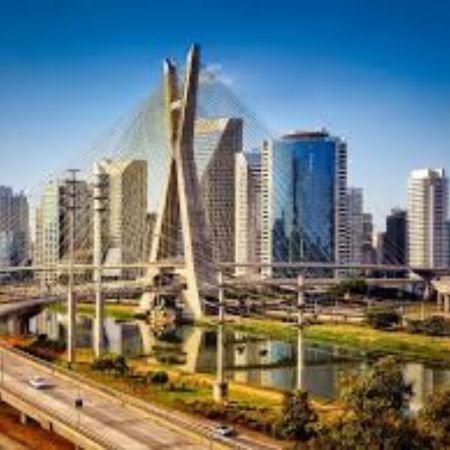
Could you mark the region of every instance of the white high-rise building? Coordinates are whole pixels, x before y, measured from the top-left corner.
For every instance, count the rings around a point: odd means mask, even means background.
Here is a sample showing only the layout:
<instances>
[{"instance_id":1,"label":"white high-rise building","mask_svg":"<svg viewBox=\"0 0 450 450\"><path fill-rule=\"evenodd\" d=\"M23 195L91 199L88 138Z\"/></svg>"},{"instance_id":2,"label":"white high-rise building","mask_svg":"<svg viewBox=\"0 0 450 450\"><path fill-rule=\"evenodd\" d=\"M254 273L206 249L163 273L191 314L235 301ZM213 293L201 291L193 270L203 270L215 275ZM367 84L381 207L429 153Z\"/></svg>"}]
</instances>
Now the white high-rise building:
<instances>
[{"instance_id":1,"label":"white high-rise building","mask_svg":"<svg viewBox=\"0 0 450 450\"><path fill-rule=\"evenodd\" d=\"M102 251L104 255L104 264L109 265L130 264L142 262L145 256L148 223L147 222L147 161L141 160L129 160L113 159L99 162L95 168L96 178L101 180L105 207L102 222ZM104 276L117 277L132 277L136 275L136 271L107 269Z\"/></svg>"},{"instance_id":2,"label":"white high-rise building","mask_svg":"<svg viewBox=\"0 0 450 450\"><path fill-rule=\"evenodd\" d=\"M437 268L442 267L447 267L448 262L449 244L448 227L447 229L449 195L448 190L448 181L444 169L419 169L411 172L408 185L408 229L409 263L412 266Z\"/></svg>"},{"instance_id":3,"label":"white high-rise building","mask_svg":"<svg viewBox=\"0 0 450 450\"><path fill-rule=\"evenodd\" d=\"M236 187L235 210L235 263L248 263L259 262L261 257L261 154L259 150L246 153L238 153L236 156ZM258 270L242 267L236 269L236 275L241 275L258 272Z\"/></svg>"}]
</instances>

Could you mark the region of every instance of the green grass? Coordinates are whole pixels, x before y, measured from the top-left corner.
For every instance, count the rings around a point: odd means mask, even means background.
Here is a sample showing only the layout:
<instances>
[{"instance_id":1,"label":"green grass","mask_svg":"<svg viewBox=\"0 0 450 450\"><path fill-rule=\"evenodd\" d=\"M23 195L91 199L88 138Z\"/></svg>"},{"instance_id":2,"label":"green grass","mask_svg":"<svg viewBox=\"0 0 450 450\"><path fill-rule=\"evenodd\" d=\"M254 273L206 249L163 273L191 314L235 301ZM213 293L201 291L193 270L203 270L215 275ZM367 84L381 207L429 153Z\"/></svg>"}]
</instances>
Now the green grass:
<instances>
[{"instance_id":1,"label":"green grass","mask_svg":"<svg viewBox=\"0 0 450 450\"><path fill-rule=\"evenodd\" d=\"M305 327L305 339L363 351L372 354L380 353L398 355L406 359L413 359L450 366L450 338L442 337L433 337L413 334L400 331L388 331L376 330L364 325L342 324L321 324ZM292 326L278 322L263 320L246 320L235 323L231 323L227 326L233 329L261 335L275 339L293 341L296 337L297 330ZM205 326L212 326L216 323L210 320L201 323Z\"/></svg>"},{"instance_id":2,"label":"green grass","mask_svg":"<svg viewBox=\"0 0 450 450\"><path fill-rule=\"evenodd\" d=\"M119 320L131 320L135 318L135 306L112 304L106 304L104 308L105 315ZM91 316L95 316L95 305L86 303L79 303L77 306L78 313L85 315ZM65 304L53 304L48 307L49 311L65 314L67 309Z\"/></svg>"}]
</instances>

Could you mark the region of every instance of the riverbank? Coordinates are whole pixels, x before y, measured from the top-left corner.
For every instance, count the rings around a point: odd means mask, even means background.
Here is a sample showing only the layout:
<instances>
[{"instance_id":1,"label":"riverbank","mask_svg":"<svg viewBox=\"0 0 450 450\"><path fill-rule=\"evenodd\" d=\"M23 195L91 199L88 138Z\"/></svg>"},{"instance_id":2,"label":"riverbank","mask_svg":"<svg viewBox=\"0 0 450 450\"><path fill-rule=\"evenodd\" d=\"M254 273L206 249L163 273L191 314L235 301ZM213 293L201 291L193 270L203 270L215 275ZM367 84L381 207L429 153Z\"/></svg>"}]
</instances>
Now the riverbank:
<instances>
[{"instance_id":1,"label":"riverbank","mask_svg":"<svg viewBox=\"0 0 450 450\"><path fill-rule=\"evenodd\" d=\"M127 304L106 303L104 306L104 313L106 317L110 317L119 320L127 321L128 320L132 320L136 318L136 306ZM81 302L77 304L77 313L80 314L90 316L95 316L95 305L91 303L81 303ZM64 304L59 303L57 304L48 305L47 309L52 312L66 314L67 310L65 302Z\"/></svg>"},{"instance_id":2,"label":"riverbank","mask_svg":"<svg viewBox=\"0 0 450 450\"><path fill-rule=\"evenodd\" d=\"M147 384L144 396L147 400L156 402L166 406L188 412L195 403L214 404L212 395L215 378L213 374L187 372L176 368L172 365L147 361L143 361L142 358L129 358L127 362L131 370L131 376L119 376L110 374L92 369L93 353L90 349L77 349L77 363L73 369L102 383L115 385L117 389L134 395L140 388L139 377L158 372L165 372L169 377L168 390L157 385ZM283 392L273 389L259 387L228 380L229 394L228 399L230 403L240 407L244 410L253 410L264 413L273 419L279 415L283 398ZM341 412L341 407L334 401L312 398L312 403L317 412L326 420L331 419L337 413ZM64 358L62 354L59 364L65 365Z\"/></svg>"},{"instance_id":3,"label":"riverbank","mask_svg":"<svg viewBox=\"0 0 450 450\"><path fill-rule=\"evenodd\" d=\"M307 340L335 345L362 351L370 357L385 354L399 355L404 359L413 359L435 364L450 366L450 338L444 337L435 337L413 334L402 331L388 331L376 330L365 325L347 324L318 324L305 327L304 334ZM294 341L297 335L297 329L291 324L264 320L240 319L235 321L228 322L227 326L235 330L243 331L281 340ZM203 320L199 325L206 326L216 326L218 322L214 319Z\"/></svg>"}]
</instances>

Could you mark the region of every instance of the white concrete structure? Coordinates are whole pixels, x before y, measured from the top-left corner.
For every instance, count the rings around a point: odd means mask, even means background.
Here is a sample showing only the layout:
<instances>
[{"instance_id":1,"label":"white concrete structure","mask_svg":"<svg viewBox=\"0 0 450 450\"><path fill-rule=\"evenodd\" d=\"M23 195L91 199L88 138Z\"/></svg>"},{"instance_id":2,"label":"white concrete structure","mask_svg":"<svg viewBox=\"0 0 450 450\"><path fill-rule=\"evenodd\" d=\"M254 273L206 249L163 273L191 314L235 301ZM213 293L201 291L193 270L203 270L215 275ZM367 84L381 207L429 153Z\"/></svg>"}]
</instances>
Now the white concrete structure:
<instances>
[{"instance_id":1,"label":"white concrete structure","mask_svg":"<svg viewBox=\"0 0 450 450\"><path fill-rule=\"evenodd\" d=\"M418 267L442 268L448 266L449 240L447 224L448 216L448 181L444 169L419 169L411 172L408 185L408 230L409 264Z\"/></svg>"},{"instance_id":2,"label":"white concrete structure","mask_svg":"<svg viewBox=\"0 0 450 450\"><path fill-rule=\"evenodd\" d=\"M185 314L198 318L203 317L204 307L203 300L205 296L217 294L217 273L213 255L211 235L194 154L194 143L197 95L200 64L200 49L195 44L189 53L184 81L180 89L176 65L170 60L166 60L164 70L165 105L166 121L170 139L168 168L153 236L150 260L154 264L147 274L153 283L158 283L157 279L160 274L158 263L163 267L168 262L182 262L182 266L173 274L181 277L185 286L181 293L186 309Z\"/></svg>"}]
</instances>

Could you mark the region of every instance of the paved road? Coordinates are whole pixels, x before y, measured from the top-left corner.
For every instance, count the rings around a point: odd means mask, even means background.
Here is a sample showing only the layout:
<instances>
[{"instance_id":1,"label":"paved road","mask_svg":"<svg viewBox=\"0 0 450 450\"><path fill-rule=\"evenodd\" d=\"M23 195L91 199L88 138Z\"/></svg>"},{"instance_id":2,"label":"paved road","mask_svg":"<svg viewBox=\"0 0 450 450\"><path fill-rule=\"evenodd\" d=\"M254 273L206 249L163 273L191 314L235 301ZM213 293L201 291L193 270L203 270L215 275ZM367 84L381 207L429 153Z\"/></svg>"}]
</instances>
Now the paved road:
<instances>
[{"instance_id":1,"label":"paved road","mask_svg":"<svg viewBox=\"0 0 450 450\"><path fill-rule=\"evenodd\" d=\"M80 391L73 382L64 379L56 375L52 376L16 356L5 354L3 363L5 368L4 381L5 385L18 391L24 396L39 402L43 409L55 412L59 415L80 424L94 433L104 436L108 441L121 448L129 450L154 449L209 449L207 443L202 444L193 437L192 438L177 430L161 424L149 415L124 406L120 401L108 398L90 388L84 388ZM27 380L34 375L40 375L53 382L56 387L46 390L36 390L29 385ZM74 403L79 394L84 400L84 406L80 413L74 408Z\"/></svg>"},{"instance_id":2,"label":"paved road","mask_svg":"<svg viewBox=\"0 0 450 450\"><path fill-rule=\"evenodd\" d=\"M84 385L80 389L77 382L61 376L57 371L50 375L47 368L41 367L26 358L4 351L3 356L3 366L5 370L3 378L6 387L11 388L42 406L44 410L52 411L72 422L81 424L85 428L94 433L105 437L117 447L129 450L152 449L210 449L210 441L206 438L213 434L216 424L210 421L191 418L186 424L186 416L182 415L183 422L171 421L157 413L158 407L153 407L154 413L128 406L120 400L105 394L92 387ZM237 438L232 441L230 447L246 449L275 450L281 448L273 443L242 432ZM29 377L39 375L54 383L54 388L44 390L36 390L28 384ZM189 434L180 430L180 424L191 431L202 428L197 439L195 434ZM77 411L74 406L77 397L83 398L84 404L81 411ZM177 417L178 413L173 413L173 418Z\"/></svg>"}]
</instances>

